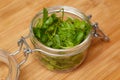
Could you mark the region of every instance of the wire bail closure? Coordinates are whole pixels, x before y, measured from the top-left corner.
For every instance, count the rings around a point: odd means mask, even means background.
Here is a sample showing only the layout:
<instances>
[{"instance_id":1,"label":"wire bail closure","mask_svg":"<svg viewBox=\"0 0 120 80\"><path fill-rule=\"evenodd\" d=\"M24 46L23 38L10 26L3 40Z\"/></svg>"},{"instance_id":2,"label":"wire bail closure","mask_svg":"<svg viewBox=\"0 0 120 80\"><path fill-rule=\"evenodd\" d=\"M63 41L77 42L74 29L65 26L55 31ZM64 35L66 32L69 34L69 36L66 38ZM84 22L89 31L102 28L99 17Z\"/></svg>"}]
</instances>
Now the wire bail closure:
<instances>
[{"instance_id":1,"label":"wire bail closure","mask_svg":"<svg viewBox=\"0 0 120 80\"><path fill-rule=\"evenodd\" d=\"M106 35L99 27L97 22L92 24L94 30L93 35L94 37L99 38L105 41L110 41L109 37L107 36Z\"/></svg>"},{"instance_id":2,"label":"wire bail closure","mask_svg":"<svg viewBox=\"0 0 120 80\"><path fill-rule=\"evenodd\" d=\"M28 37L24 37L22 36L17 43L19 48L19 49L11 54L10 55L14 56L21 52L22 50L24 54L24 58L25 57L18 65L18 67L19 67L27 61L29 53L32 53L32 51L30 47L26 41L26 38ZM25 46L24 48L22 47Z\"/></svg>"},{"instance_id":3,"label":"wire bail closure","mask_svg":"<svg viewBox=\"0 0 120 80\"><path fill-rule=\"evenodd\" d=\"M110 38L107 36L106 35L99 27L97 22L91 24L93 28L93 32L92 33L94 37L99 38L105 41L110 41ZM87 18L90 20L92 17L92 15L88 15Z\"/></svg>"}]
</instances>

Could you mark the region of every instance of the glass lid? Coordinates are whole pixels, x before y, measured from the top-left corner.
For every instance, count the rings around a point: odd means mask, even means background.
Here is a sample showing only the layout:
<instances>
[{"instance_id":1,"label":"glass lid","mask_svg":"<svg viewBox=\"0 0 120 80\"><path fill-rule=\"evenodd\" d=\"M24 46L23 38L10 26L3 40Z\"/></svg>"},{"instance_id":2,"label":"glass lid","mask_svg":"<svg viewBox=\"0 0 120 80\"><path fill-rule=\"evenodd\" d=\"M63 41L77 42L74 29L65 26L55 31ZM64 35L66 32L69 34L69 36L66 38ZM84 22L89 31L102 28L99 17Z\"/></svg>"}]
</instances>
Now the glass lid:
<instances>
[{"instance_id":1,"label":"glass lid","mask_svg":"<svg viewBox=\"0 0 120 80\"><path fill-rule=\"evenodd\" d=\"M17 62L13 56L12 56L7 52L1 49L0 50L0 80L19 80L17 79L18 77L18 73Z\"/></svg>"}]
</instances>

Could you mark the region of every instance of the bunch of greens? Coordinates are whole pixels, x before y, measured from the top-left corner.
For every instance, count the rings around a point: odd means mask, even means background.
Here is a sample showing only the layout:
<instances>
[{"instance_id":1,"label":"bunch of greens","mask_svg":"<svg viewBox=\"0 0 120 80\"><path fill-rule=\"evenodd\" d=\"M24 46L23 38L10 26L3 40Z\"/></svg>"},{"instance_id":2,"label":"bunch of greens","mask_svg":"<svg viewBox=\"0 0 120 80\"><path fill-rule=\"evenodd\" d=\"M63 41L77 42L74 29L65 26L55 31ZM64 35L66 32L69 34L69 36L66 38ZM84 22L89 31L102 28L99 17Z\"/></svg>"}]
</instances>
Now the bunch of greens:
<instances>
[{"instance_id":1,"label":"bunch of greens","mask_svg":"<svg viewBox=\"0 0 120 80\"><path fill-rule=\"evenodd\" d=\"M61 16L57 16L56 13L52 13L51 15L48 15L48 12L46 8L44 8L43 11L43 17L38 19L35 26L33 27L33 31L35 36L40 42L49 47L59 49L63 49L70 48L81 43L87 36L89 33L91 29L91 25L89 24L83 20L78 19L76 18L72 18L70 17L64 18L65 14L64 16L64 9L62 9L58 12L61 12L62 15Z\"/></svg>"},{"instance_id":2,"label":"bunch of greens","mask_svg":"<svg viewBox=\"0 0 120 80\"><path fill-rule=\"evenodd\" d=\"M46 67L50 70L52 70L61 71L59 70L65 71L73 69L79 65L83 60L85 57L84 53L80 53L72 56L66 57L59 57L51 56L43 55L39 55L42 57L38 59L40 59L40 60L44 65Z\"/></svg>"}]
</instances>

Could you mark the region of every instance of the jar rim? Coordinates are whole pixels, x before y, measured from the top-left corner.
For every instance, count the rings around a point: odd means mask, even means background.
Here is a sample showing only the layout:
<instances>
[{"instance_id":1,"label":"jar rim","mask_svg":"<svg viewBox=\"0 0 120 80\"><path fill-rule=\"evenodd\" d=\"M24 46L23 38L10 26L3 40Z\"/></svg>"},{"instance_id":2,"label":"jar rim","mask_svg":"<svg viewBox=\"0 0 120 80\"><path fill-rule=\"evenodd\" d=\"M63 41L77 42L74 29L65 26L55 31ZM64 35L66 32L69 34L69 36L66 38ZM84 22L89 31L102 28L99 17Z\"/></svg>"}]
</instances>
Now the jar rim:
<instances>
[{"instance_id":1,"label":"jar rim","mask_svg":"<svg viewBox=\"0 0 120 80\"><path fill-rule=\"evenodd\" d=\"M37 13L32 20L30 26L30 33L33 37L34 35L35 41L36 41L38 45L42 45L43 47L52 51L64 52L65 51L70 51L71 49L74 50L77 48L80 48L82 46L91 39L91 30L89 33L85 39L86 40L84 40L79 44L70 48L64 49L57 49L46 46L40 42L38 41L33 32L33 23L36 18L43 13L41 12L43 11L41 11ZM89 23L90 23L90 22L87 16L83 13L77 9L72 7L66 6L54 6L46 9L49 10L47 11L54 10L53 12L59 9L60 10L62 8L64 8L64 12L67 12L77 16L83 20L84 20Z\"/></svg>"}]
</instances>

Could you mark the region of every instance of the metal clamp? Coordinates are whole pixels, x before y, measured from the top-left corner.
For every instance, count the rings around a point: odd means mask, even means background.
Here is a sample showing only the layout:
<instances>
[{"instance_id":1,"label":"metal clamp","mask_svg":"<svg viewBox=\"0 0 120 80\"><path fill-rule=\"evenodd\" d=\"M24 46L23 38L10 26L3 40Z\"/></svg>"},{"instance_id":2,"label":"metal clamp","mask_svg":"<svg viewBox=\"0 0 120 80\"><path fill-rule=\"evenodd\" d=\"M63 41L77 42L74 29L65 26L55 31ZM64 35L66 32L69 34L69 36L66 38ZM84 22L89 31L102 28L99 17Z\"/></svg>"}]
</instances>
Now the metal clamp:
<instances>
[{"instance_id":1,"label":"metal clamp","mask_svg":"<svg viewBox=\"0 0 120 80\"><path fill-rule=\"evenodd\" d=\"M106 36L104 32L99 28L98 23L93 23L95 24L92 24L94 32L93 30L93 36L97 38L99 38L105 41L109 41L110 40L108 36Z\"/></svg>"},{"instance_id":2,"label":"metal clamp","mask_svg":"<svg viewBox=\"0 0 120 80\"><path fill-rule=\"evenodd\" d=\"M96 22L92 24L91 24L93 28L93 36L97 38L99 38L105 41L110 41L109 37L105 35L105 34L99 27L97 22ZM91 19L92 15L88 15L88 17L87 15L88 19Z\"/></svg>"},{"instance_id":3,"label":"metal clamp","mask_svg":"<svg viewBox=\"0 0 120 80\"><path fill-rule=\"evenodd\" d=\"M27 36L25 39L25 37L21 37L19 41L18 40L18 45L19 49L11 54L9 55L15 56L16 55L22 51L23 51L24 55L25 58L18 64L18 68L19 67L27 61L29 53L32 53L32 51L30 47L26 41ZM24 49L23 47L24 45Z\"/></svg>"}]
</instances>

